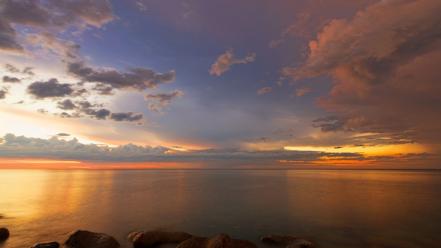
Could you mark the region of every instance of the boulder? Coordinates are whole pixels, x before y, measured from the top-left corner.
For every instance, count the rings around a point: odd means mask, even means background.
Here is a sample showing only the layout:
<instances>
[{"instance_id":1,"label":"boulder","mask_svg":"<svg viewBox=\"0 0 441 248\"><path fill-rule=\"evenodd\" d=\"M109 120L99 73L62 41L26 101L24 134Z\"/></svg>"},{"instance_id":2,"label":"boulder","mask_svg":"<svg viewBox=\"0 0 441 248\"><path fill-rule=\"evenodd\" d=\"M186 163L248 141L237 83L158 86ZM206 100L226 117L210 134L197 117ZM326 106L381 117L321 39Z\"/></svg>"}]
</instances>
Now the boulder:
<instances>
[{"instance_id":1,"label":"boulder","mask_svg":"<svg viewBox=\"0 0 441 248\"><path fill-rule=\"evenodd\" d=\"M270 236L265 236L261 238L261 242L271 245L280 246L284 246L287 248L309 248L313 247L313 243L309 241L304 239L293 236L285 235L268 235Z\"/></svg>"},{"instance_id":2,"label":"boulder","mask_svg":"<svg viewBox=\"0 0 441 248\"><path fill-rule=\"evenodd\" d=\"M0 228L0 242L2 242L6 241L9 237L10 234L8 229L6 228Z\"/></svg>"},{"instance_id":3,"label":"boulder","mask_svg":"<svg viewBox=\"0 0 441 248\"><path fill-rule=\"evenodd\" d=\"M120 245L115 238L105 234L81 230L73 232L65 242L65 246L69 248L116 248L120 247Z\"/></svg>"},{"instance_id":4,"label":"boulder","mask_svg":"<svg viewBox=\"0 0 441 248\"><path fill-rule=\"evenodd\" d=\"M31 247L33 248L59 248L60 246L61 245L57 242L50 242L46 243L41 243L35 244L35 245Z\"/></svg>"},{"instance_id":5,"label":"boulder","mask_svg":"<svg viewBox=\"0 0 441 248\"><path fill-rule=\"evenodd\" d=\"M145 232L133 232L128 235L128 239L133 243L133 248L150 248L165 244L175 243L176 244L188 239L193 236L189 234L184 232L177 232L155 231L149 231Z\"/></svg>"},{"instance_id":6,"label":"boulder","mask_svg":"<svg viewBox=\"0 0 441 248\"><path fill-rule=\"evenodd\" d=\"M244 240L234 239L225 234L220 234L211 238L195 237L189 239L179 244L176 248L258 248L255 244L249 241Z\"/></svg>"}]
</instances>

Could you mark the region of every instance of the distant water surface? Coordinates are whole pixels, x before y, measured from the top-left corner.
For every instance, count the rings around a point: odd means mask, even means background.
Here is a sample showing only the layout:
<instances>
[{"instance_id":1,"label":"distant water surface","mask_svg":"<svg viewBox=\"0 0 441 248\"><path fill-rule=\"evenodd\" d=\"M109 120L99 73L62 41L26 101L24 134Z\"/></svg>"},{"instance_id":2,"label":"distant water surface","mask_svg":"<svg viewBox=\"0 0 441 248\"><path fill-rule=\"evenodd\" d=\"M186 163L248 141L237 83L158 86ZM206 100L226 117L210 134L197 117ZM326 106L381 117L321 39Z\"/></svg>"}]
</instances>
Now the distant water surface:
<instances>
[{"instance_id":1,"label":"distant water surface","mask_svg":"<svg viewBox=\"0 0 441 248\"><path fill-rule=\"evenodd\" d=\"M157 229L186 231L199 235L212 235L223 232L235 237L257 241L259 236L273 233L298 235L312 240L320 247L389 247L441 247L441 173L436 171L378 171L270 170L214 170L110 171L0 170L0 226L8 227L12 235L4 248L18 248L29 247L37 241L63 241L67 233L76 229L84 229L108 233L117 238L126 247L130 247L125 240L127 233L133 230L144 230Z\"/></svg>"}]
</instances>

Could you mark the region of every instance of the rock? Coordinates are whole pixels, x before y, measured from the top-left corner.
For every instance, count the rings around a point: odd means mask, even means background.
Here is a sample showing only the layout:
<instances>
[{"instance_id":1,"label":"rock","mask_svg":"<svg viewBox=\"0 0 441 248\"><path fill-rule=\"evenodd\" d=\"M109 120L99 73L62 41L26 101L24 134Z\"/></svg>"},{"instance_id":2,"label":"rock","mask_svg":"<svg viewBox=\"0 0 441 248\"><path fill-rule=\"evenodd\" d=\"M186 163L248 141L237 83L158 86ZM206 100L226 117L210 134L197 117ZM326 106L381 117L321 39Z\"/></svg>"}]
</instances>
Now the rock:
<instances>
[{"instance_id":1,"label":"rock","mask_svg":"<svg viewBox=\"0 0 441 248\"><path fill-rule=\"evenodd\" d=\"M49 242L47 243L40 243L36 244L30 248L59 248L60 246L61 245L57 242Z\"/></svg>"},{"instance_id":2,"label":"rock","mask_svg":"<svg viewBox=\"0 0 441 248\"><path fill-rule=\"evenodd\" d=\"M10 234L8 229L6 228L0 228L0 242L4 242L5 241L9 238Z\"/></svg>"},{"instance_id":3,"label":"rock","mask_svg":"<svg viewBox=\"0 0 441 248\"><path fill-rule=\"evenodd\" d=\"M261 238L261 241L267 244L278 246L284 246L287 248L309 248L313 247L313 245L310 241L293 236L285 235L268 235L270 236L265 236Z\"/></svg>"},{"instance_id":4,"label":"rock","mask_svg":"<svg viewBox=\"0 0 441 248\"><path fill-rule=\"evenodd\" d=\"M225 234L220 234L211 238L194 237L187 240L178 245L176 248L258 248L255 244L249 241L244 240L234 239Z\"/></svg>"},{"instance_id":5,"label":"rock","mask_svg":"<svg viewBox=\"0 0 441 248\"><path fill-rule=\"evenodd\" d=\"M105 234L81 230L73 232L65 242L66 247L71 248L116 248L120 247L120 245L115 238Z\"/></svg>"},{"instance_id":6,"label":"rock","mask_svg":"<svg viewBox=\"0 0 441 248\"><path fill-rule=\"evenodd\" d=\"M128 235L128 239L133 243L133 248L150 248L158 246L163 244L176 243L180 243L192 237L193 236L189 234L184 232L177 232L155 231L149 231L145 232L134 232Z\"/></svg>"}]
</instances>

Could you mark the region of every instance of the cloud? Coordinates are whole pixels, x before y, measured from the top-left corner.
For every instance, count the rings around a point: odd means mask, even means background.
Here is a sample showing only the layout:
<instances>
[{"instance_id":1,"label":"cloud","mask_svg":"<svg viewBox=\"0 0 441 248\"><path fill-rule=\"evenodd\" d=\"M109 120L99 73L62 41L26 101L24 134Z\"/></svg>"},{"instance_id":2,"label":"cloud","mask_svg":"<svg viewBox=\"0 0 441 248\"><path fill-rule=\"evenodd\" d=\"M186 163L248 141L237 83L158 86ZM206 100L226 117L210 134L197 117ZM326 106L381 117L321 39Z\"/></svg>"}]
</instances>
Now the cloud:
<instances>
[{"instance_id":1,"label":"cloud","mask_svg":"<svg viewBox=\"0 0 441 248\"><path fill-rule=\"evenodd\" d=\"M169 105L170 105L173 100L184 95L183 91L176 90L170 93L149 94L145 95L145 99L150 102L148 106L150 110L157 112L162 112L160 111Z\"/></svg>"},{"instance_id":2,"label":"cloud","mask_svg":"<svg viewBox=\"0 0 441 248\"><path fill-rule=\"evenodd\" d=\"M441 72L437 67L441 62L441 15L441 2L437 0L422 0L416 1L398 0L396 1L380 1L359 12L351 19L335 19L323 28L315 40L310 41L308 58L302 66L297 68L285 68L284 74L297 79L327 75L333 78L334 84L328 96L319 100L319 105L332 113L334 117L326 122L321 119L319 126L325 131L347 130L357 132L371 132L380 133L385 137L399 137L398 142L402 139L412 141L439 143L441 139L441 111L440 84Z\"/></svg>"},{"instance_id":3,"label":"cloud","mask_svg":"<svg viewBox=\"0 0 441 248\"><path fill-rule=\"evenodd\" d=\"M3 76L3 79L2 77L3 82L8 83L18 83L22 81L19 78L15 77L7 76Z\"/></svg>"},{"instance_id":4,"label":"cloud","mask_svg":"<svg viewBox=\"0 0 441 248\"><path fill-rule=\"evenodd\" d=\"M272 87L265 87L258 89L257 94L260 95L264 95L269 93L272 92Z\"/></svg>"},{"instance_id":5,"label":"cloud","mask_svg":"<svg viewBox=\"0 0 441 248\"><path fill-rule=\"evenodd\" d=\"M72 110L76 108L77 107L70 99L66 99L57 103L57 107L63 110Z\"/></svg>"},{"instance_id":6,"label":"cloud","mask_svg":"<svg viewBox=\"0 0 441 248\"><path fill-rule=\"evenodd\" d=\"M0 49L7 51L23 52L23 46L17 38L17 32L12 26L16 24L28 26L29 28L41 30L58 29L62 31L70 28L83 29L90 26L98 28L114 19L111 7L110 2L106 0L99 0L95 1L85 0L74 1L66 0L51 0L47 1L33 0L5 0L0 3Z\"/></svg>"},{"instance_id":7,"label":"cloud","mask_svg":"<svg viewBox=\"0 0 441 248\"><path fill-rule=\"evenodd\" d=\"M9 64L5 64L4 67L6 71L12 74L21 74L29 76L34 76L33 68L31 67L24 67L23 69L19 69L19 68L13 65Z\"/></svg>"},{"instance_id":8,"label":"cloud","mask_svg":"<svg viewBox=\"0 0 441 248\"><path fill-rule=\"evenodd\" d=\"M3 90L0 90L0 99L5 99L6 98L6 94L9 92L5 89L1 89Z\"/></svg>"},{"instance_id":9,"label":"cloud","mask_svg":"<svg viewBox=\"0 0 441 248\"><path fill-rule=\"evenodd\" d=\"M80 46L74 42L59 38L52 34L47 32L39 33L27 35L28 44L34 47L38 47L43 49L51 53L67 59L74 59L78 57Z\"/></svg>"},{"instance_id":10,"label":"cloud","mask_svg":"<svg viewBox=\"0 0 441 248\"><path fill-rule=\"evenodd\" d=\"M5 51L16 52L21 52L23 49L21 45L15 40L16 33L14 29L11 26L11 25L4 20L0 18L0 49Z\"/></svg>"},{"instance_id":11,"label":"cloud","mask_svg":"<svg viewBox=\"0 0 441 248\"><path fill-rule=\"evenodd\" d=\"M143 116L141 113L125 112L112 113L111 111L102 107L102 104L93 104L87 100L73 101L70 99L66 99L58 102L57 105L58 108L65 111L57 115L63 118L78 118L86 116L99 120L103 120L110 119L116 121L122 121L133 122L142 120Z\"/></svg>"},{"instance_id":12,"label":"cloud","mask_svg":"<svg viewBox=\"0 0 441 248\"><path fill-rule=\"evenodd\" d=\"M127 112L125 113L122 112L118 113L113 113L110 115L110 119L117 121L127 121L131 122L138 121L142 120L143 116L143 115L139 113Z\"/></svg>"},{"instance_id":13,"label":"cloud","mask_svg":"<svg viewBox=\"0 0 441 248\"><path fill-rule=\"evenodd\" d=\"M71 135L67 133L66 133L59 133L55 136L63 137L67 137Z\"/></svg>"},{"instance_id":14,"label":"cloud","mask_svg":"<svg viewBox=\"0 0 441 248\"><path fill-rule=\"evenodd\" d=\"M302 87L304 88L300 88L296 89L295 94L297 97L301 97L306 95L311 92L311 89L308 87Z\"/></svg>"},{"instance_id":15,"label":"cloud","mask_svg":"<svg viewBox=\"0 0 441 248\"><path fill-rule=\"evenodd\" d=\"M220 76L229 70L233 65L238 64L247 64L255 61L256 57L256 53L252 53L243 58L236 58L232 49L228 49L225 53L221 54L213 64L210 69L209 74L215 76Z\"/></svg>"},{"instance_id":16,"label":"cloud","mask_svg":"<svg viewBox=\"0 0 441 248\"><path fill-rule=\"evenodd\" d=\"M0 156L7 157L36 157L89 161L114 161L118 162L129 161L206 161L216 160L252 161L277 161L281 160L290 161L295 161L305 163L319 159L325 156L329 158L336 157L341 158L364 159L360 154L354 153L328 153L309 151L290 151L282 150L260 151L254 151L235 149L215 149L197 150L185 152L180 152L171 148L159 146L158 147L144 146L129 144L113 147L105 145L87 144L80 143L75 137L69 140L65 138L68 135L56 135L49 139L33 138L22 136L18 136L11 134L6 134L0 144Z\"/></svg>"},{"instance_id":17,"label":"cloud","mask_svg":"<svg viewBox=\"0 0 441 248\"><path fill-rule=\"evenodd\" d=\"M61 97L67 96L73 93L74 91L71 86L70 84L63 84L59 83L57 79L53 78L51 80L45 81L35 82L29 85L27 91L28 89L28 93L32 95L38 99Z\"/></svg>"},{"instance_id":18,"label":"cloud","mask_svg":"<svg viewBox=\"0 0 441 248\"><path fill-rule=\"evenodd\" d=\"M161 84L169 83L175 80L175 71L170 71L166 73L159 73L147 68L131 68L126 72L122 72L112 69L95 69L86 65L82 62L73 62L68 64L68 72L77 77L85 82L98 83L99 88L107 86L116 89L131 89L141 91L150 88L154 88ZM110 91L110 89L106 89L104 92Z\"/></svg>"},{"instance_id":19,"label":"cloud","mask_svg":"<svg viewBox=\"0 0 441 248\"><path fill-rule=\"evenodd\" d=\"M105 109L97 109L99 110L91 109L84 109L83 112L84 113L99 120L104 120L109 116L111 112L109 110Z\"/></svg>"},{"instance_id":20,"label":"cloud","mask_svg":"<svg viewBox=\"0 0 441 248\"><path fill-rule=\"evenodd\" d=\"M4 66L7 71L11 73L17 73L21 71L16 67L13 65L9 64L5 64Z\"/></svg>"}]
</instances>

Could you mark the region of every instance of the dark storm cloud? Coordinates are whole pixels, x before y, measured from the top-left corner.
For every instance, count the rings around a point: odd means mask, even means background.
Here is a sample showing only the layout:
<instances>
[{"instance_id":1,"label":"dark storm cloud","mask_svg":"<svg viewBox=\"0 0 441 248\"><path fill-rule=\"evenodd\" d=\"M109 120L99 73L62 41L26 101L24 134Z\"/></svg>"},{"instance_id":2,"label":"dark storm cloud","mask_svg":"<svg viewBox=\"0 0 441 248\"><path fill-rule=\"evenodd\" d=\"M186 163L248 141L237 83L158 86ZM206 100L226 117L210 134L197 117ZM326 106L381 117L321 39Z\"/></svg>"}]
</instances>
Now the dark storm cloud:
<instances>
[{"instance_id":1,"label":"dark storm cloud","mask_svg":"<svg viewBox=\"0 0 441 248\"><path fill-rule=\"evenodd\" d=\"M437 0L425 0L415 1L400 0L396 1L382 1L368 7L349 20L341 19L332 20L309 45L309 55L304 65L299 68L285 68L284 73L296 79L324 75L330 75L334 80L334 85L328 96L319 100L319 105L338 116L332 119L316 121L315 125L320 127L325 131L347 130L359 132L372 132L381 133L385 137L398 137L402 140L440 143L441 137L441 98L439 97L441 72L438 67L441 61L441 2ZM400 134L406 134L405 138Z\"/></svg>"},{"instance_id":2,"label":"dark storm cloud","mask_svg":"<svg viewBox=\"0 0 441 248\"><path fill-rule=\"evenodd\" d=\"M150 69L144 68L131 68L126 72L122 72L112 69L96 69L88 66L81 62L73 62L68 64L68 72L86 82L99 83L100 87L109 86L116 89L132 89L141 91L150 88L154 88L161 84L168 83L175 80L175 71L170 71L166 73L158 73ZM104 91L108 93L108 90Z\"/></svg>"},{"instance_id":3,"label":"dark storm cloud","mask_svg":"<svg viewBox=\"0 0 441 248\"><path fill-rule=\"evenodd\" d=\"M142 120L143 116L143 115L139 113L128 112L124 113L123 112L119 113L112 113L110 117L112 120L117 121L130 121L128 122L138 121Z\"/></svg>"},{"instance_id":4,"label":"dark storm cloud","mask_svg":"<svg viewBox=\"0 0 441 248\"><path fill-rule=\"evenodd\" d=\"M18 83L22 81L19 78L15 77L7 76L3 76L3 79L2 77L3 82L8 83Z\"/></svg>"},{"instance_id":5,"label":"dark storm cloud","mask_svg":"<svg viewBox=\"0 0 441 248\"><path fill-rule=\"evenodd\" d=\"M30 94L39 99L48 98L60 97L67 96L73 93L74 91L71 86L70 84L63 84L59 83L57 79L53 78L47 81L35 82L29 85L27 90L29 94Z\"/></svg>"},{"instance_id":6,"label":"dark storm cloud","mask_svg":"<svg viewBox=\"0 0 441 248\"><path fill-rule=\"evenodd\" d=\"M150 110L157 112L159 112L164 108L171 104L171 102L175 99L184 95L185 94L181 91L177 90L174 91L170 93L166 93L150 94L145 95L145 99L150 102L148 106Z\"/></svg>"},{"instance_id":7,"label":"dark storm cloud","mask_svg":"<svg viewBox=\"0 0 441 248\"><path fill-rule=\"evenodd\" d=\"M0 49L5 50L22 51L23 47L17 40L16 30L12 26L12 24L18 24L40 29L76 27L78 30L89 26L100 27L114 19L110 3L106 0L99 0L95 1L85 0L72 1L66 0L51 0L47 1L37 0L5 0L0 3Z\"/></svg>"}]
</instances>

